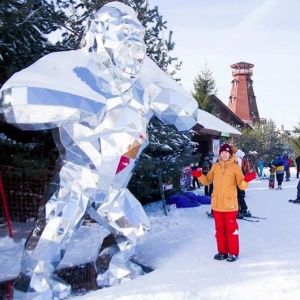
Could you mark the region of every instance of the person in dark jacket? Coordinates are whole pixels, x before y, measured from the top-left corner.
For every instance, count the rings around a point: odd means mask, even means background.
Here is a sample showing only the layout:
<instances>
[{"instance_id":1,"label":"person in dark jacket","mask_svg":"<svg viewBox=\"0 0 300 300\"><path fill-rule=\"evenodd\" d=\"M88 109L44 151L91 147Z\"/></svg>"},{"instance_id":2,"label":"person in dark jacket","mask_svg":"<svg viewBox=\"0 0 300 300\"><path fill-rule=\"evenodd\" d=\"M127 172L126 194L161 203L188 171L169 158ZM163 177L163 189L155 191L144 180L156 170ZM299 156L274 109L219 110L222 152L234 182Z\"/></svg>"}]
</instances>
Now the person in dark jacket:
<instances>
[{"instance_id":1,"label":"person in dark jacket","mask_svg":"<svg viewBox=\"0 0 300 300\"><path fill-rule=\"evenodd\" d=\"M244 175L251 172L249 161L245 159L245 153L240 149L236 146L232 146L232 150L236 158L236 163L240 166L242 171ZM252 216L249 210L245 200L246 194L245 190L241 190L238 186L237 188L237 192L239 208L238 218L248 217Z\"/></svg>"},{"instance_id":2,"label":"person in dark jacket","mask_svg":"<svg viewBox=\"0 0 300 300\"><path fill-rule=\"evenodd\" d=\"M292 200L292 199L288 201L290 202L298 204L300 204L300 181L299 179L297 186L297 195L296 199Z\"/></svg>"},{"instance_id":3,"label":"person in dark jacket","mask_svg":"<svg viewBox=\"0 0 300 300\"><path fill-rule=\"evenodd\" d=\"M296 163L296 169L297 167L296 172L296 177L299 178L300 166L300 153L299 155L296 159L295 161Z\"/></svg>"},{"instance_id":4,"label":"person in dark jacket","mask_svg":"<svg viewBox=\"0 0 300 300\"><path fill-rule=\"evenodd\" d=\"M279 188L281 191L282 187L282 184L284 176L284 171L285 165L283 157L279 154L276 157L275 161L273 163L276 169L276 178L278 186L276 189L278 190Z\"/></svg>"},{"instance_id":5,"label":"person in dark jacket","mask_svg":"<svg viewBox=\"0 0 300 300\"><path fill-rule=\"evenodd\" d=\"M212 161L208 155L208 153L204 158L201 167L202 167L202 171L205 176L208 173L212 166ZM213 183L212 183L209 185L204 187L204 192L205 196L211 196L211 195L213 191Z\"/></svg>"}]
</instances>

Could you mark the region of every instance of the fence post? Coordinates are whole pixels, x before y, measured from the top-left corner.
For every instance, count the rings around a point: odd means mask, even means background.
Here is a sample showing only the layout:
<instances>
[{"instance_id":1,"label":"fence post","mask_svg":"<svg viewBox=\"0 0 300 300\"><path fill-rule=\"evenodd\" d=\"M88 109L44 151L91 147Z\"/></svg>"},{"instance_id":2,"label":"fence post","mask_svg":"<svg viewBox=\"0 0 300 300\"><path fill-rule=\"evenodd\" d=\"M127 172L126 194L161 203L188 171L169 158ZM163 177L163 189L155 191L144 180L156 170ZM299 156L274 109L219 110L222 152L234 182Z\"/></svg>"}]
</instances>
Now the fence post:
<instances>
[{"instance_id":1,"label":"fence post","mask_svg":"<svg viewBox=\"0 0 300 300\"><path fill-rule=\"evenodd\" d=\"M167 214L168 216L168 212L167 208L165 196L163 188L162 179L161 170L159 167L157 171L157 175L159 186L159 188L162 200L163 210L166 216Z\"/></svg>"},{"instance_id":2,"label":"fence post","mask_svg":"<svg viewBox=\"0 0 300 300\"><path fill-rule=\"evenodd\" d=\"M12 228L11 224L10 217L8 209L8 207L4 191L3 183L2 178L1 171L0 174L0 192L3 202L5 217L7 223L9 234L10 237L13 238Z\"/></svg>"}]
</instances>

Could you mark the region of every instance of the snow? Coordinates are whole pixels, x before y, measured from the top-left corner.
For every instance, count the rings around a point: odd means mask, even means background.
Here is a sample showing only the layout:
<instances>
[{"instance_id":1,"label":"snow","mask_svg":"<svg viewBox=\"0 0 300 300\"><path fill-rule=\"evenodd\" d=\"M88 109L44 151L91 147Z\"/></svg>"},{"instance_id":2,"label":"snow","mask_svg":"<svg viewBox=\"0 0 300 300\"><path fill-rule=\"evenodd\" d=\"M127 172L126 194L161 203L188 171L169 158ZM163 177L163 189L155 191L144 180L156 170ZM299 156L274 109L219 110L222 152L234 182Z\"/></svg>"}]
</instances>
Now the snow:
<instances>
[{"instance_id":1,"label":"snow","mask_svg":"<svg viewBox=\"0 0 300 300\"><path fill-rule=\"evenodd\" d=\"M230 125L220 119L205 111L198 108L197 123L201 125L207 130L214 131L216 135L221 134L227 133L229 135L241 136L243 134L242 133Z\"/></svg>"},{"instance_id":2,"label":"snow","mask_svg":"<svg viewBox=\"0 0 300 300\"><path fill-rule=\"evenodd\" d=\"M206 216L205 211L210 211L210 205L204 205L194 208L176 209L171 211L168 216L164 215L161 201L144 206L152 225L152 230L138 246L138 261L155 269L153 272L117 286L90 292L84 295L71 297L72 299L107 300L161 300L170 299L174 300L239 299L245 300L250 299L299 299L300 289L300 257L299 253L300 237L300 205L288 203L287 199L294 199L296 195L296 188L298 181L295 177L295 171L292 167L291 182L283 182L283 190L268 190L268 180L255 180L251 182L246 192L246 201L252 214L268 218L255 223L239 220L240 246L240 255L237 262L217 261L212 258L217 253L214 232L214 221ZM7 275L17 274L20 262L20 254L24 239L15 243L10 237L0 238L0 281ZM78 233L77 239L80 244L76 252L72 246L73 262L82 261L82 255L87 256L92 251L91 243L97 240L97 226L91 226L89 236L86 228ZM203 194L203 187L196 193ZM84 234L86 243L81 242Z\"/></svg>"}]
</instances>

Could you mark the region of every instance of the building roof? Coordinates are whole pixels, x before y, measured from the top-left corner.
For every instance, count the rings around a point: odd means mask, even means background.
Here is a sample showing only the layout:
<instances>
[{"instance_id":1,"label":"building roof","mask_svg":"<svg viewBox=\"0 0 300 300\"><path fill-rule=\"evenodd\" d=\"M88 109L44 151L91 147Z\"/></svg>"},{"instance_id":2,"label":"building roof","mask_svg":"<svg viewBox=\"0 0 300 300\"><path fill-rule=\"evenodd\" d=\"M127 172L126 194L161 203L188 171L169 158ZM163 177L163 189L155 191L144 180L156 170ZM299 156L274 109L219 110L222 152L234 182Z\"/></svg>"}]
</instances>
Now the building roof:
<instances>
[{"instance_id":1,"label":"building roof","mask_svg":"<svg viewBox=\"0 0 300 300\"><path fill-rule=\"evenodd\" d=\"M255 65L250 63L244 62L238 62L240 63L235 63L229 66L232 68L246 68L244 67L249 68L253 68L254 66Z\"/></svg>"},{"instance_id":2,"label":"building roof","mask_svg":"<svg viewBox=\"0 0 300 300\"><path fill-rule=\"evenodd\" d=\"M198 110L197 123L192 129L198 132L206 134L210 134L215 136L234 137L238 137L242 135L242 133L230 125L209 113L203 110L199 109Z\"/></svg>"}]
</instances>

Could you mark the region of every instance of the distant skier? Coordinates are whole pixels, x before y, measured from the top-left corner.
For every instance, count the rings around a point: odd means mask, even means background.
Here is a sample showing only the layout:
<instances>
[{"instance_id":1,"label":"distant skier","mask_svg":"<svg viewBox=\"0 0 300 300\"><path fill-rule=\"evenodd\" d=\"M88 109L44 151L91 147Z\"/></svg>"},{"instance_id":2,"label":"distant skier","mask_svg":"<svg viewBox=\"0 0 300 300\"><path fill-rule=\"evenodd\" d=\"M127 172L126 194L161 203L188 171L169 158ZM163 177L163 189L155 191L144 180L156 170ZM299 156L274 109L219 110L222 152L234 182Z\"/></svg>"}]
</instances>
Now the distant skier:
<instances>
[{"instance_id":1,"label":"distant skier","mask_svg":"<svg viewBox=\"0 0 300 300\"><path fill-rule=\"evenodd\" d=\"M263 173L264 167L264 162L262 157L259 158L257 164L258 162L258 171L259 171L258 173L259 179L263 179L264 175L264 171Z\"/></svg>"},{"instance_id":2,"label":"distant skier","mask_svg":"<svg viewBox=\"0 0 300 300\"><path fill-rule=\"evenodd\" d=\"M279 153L276 157L276 158L273 163L273 167L275 167L275 171L277 183L278 185L276 189L279 190L283 189L282 188L282 184L284 177L284 173L285 163L283 158Z\"/></svg>"},{"instance_id":3,"label":"distant skier","mask_svg":"<svg viewBox=\"0 0 300 300\"><path fill-rule=\"evenodd\" d=\"M297 195L296 199L292 200L293 199L289 200L289 202L297 204L300 204L300 181L299 179L297 186Z\"/></svg>"}]
</instances>

